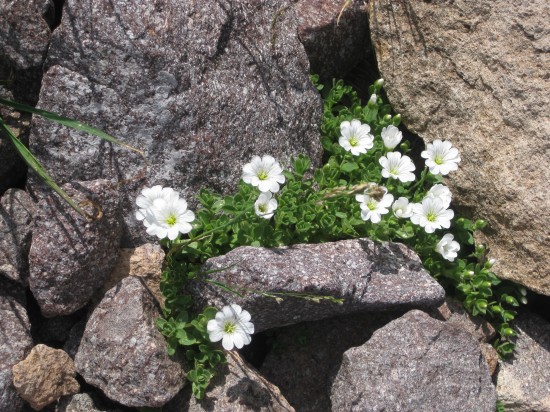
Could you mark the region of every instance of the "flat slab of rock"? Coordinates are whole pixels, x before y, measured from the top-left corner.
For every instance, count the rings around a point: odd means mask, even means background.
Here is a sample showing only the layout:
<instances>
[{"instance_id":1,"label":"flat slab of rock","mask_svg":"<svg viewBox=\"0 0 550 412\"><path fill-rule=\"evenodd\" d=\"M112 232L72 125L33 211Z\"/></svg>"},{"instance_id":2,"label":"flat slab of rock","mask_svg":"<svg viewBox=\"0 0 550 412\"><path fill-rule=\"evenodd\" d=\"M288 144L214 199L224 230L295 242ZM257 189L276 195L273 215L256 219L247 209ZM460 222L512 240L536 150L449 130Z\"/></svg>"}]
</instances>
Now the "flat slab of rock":
<instances>
[{"instance_id":1,"label":"flat slab of rock","mask_svg":"<svg viewBox=\"0 0 550 412\"><path fill-rule=\"evenodd\" d=\"M491 380L488 368L481 355L478 343L471 335L463 330L434 319L421 311L413 310L375 332L368 342L361 346L350 349L344 353L342 364L333 384L331 393L332 411L336 412L353 410L368 411L463 411L494 412L496 403L496 392Z\"/></svg>"},{"instance_id":2,"label":"flat slab of rock","mask_svg":"<svg viewBox=\"0 0 550 412\"><path fill-rule=\"evenodd\" d=\"M537 411L546 412L550 410L550 324L535 314L528 313L518 317L514 323L519 331L513 358L509 360L501 361L497 381L498 398L502 403L506 411L515 412L524 412Z\"/></svg>"},{"instance_id":3,"label":"flat slab of rock","mask_svg":"<svg viewBox=\"0 0 550 412\"><path fill-rule=\"evenodd\" d=\"M180 364L168 356L166 342L156 326L156 320L160 315L158 304L139 278L135 277L127 277L109 291L93 312L88 321L75 358L76 369L88 383L101 389L107 397L124 405L132 407L160 407L176 395L185 383L185 374Z\"/></svg>"},{"instance_id":4,"label":"flat slab of rock","mask_svg":"<svg viewBox=\"0 0 550 412\"><path fill-rule=\"evenodd\" d=\"M21 285L0 276L0 411L11 411L16 412L20 411L23 405L23 401L18 395L13 384L12 366L16 364L24 359L31 349L33 345L30 329L30 322L25 307L25 292Z\"/></svg>"},{"instance_id":5,"label":"flat slab of rock","mask_svg":"<svg viewBox=\"0 0 550 412\"><path fill-rule=\"evenodd\" d=\"M29 267L28 262L28 256L31 244L33 214L36 214L36 207L30 196L22 190L16 189L8 189L2 196L0 200L0 276L5 276L20 283L25 286L28 284Z\"/></svg>"},{"instance_id":6,"label":"flat slab of rock","mask_svg":"<svg viewBox=\"0 0 550 412\"><path fill-rule=\"evenodd\" d=\"M299 412L312 412L329 411L331 407L330 392L332 382L341 364L343 353L350 348L364 344L371 336L373 332L393 320L401 316L403 312L375 312L349 315L312 322L306 322L274 330L270 338L274 340L273 348L267 355L261 366L260 371L267 379L278 387L293 407Z\"/></svg>"},{"instance_id":7,"label":"flat slab of rock","mask_svg":"<svg viewBox=\"0 0 550 412\"><path fill-rule=\"evenodd\" d=\"M145 152L149 165L146 174L146 185L162 184L176 188L189 200L204 186L227 192L237 186L244 165L255 155L269 154L287 164L291 156L307 152L318 165L321 159L319 127L322 114L321 98L309 80L309 63L305 52L297 37L297 20L293 0L256 1L204 0L160 0L153 3L139 0L69 0L65 2L62 23L53 33L40 95L39 107L61 113L100 128ZM144 161L139 155L71 130L37 119L30 140L31 150L59 182L104 178L121 180L134 178L144 171ZM140 184L121 185L120 189L129 232L125 233L124 247L141 245L146 237L142 224L135 219L134 210Z\"/></svg>"},{"instance_id":8,"label":"flat slab of rock","mask_svg":"<svg viewBox=\"0 0 550 412\"><path fill-rule=\"evenodd\" d=\"M77 202L89 200L101 206L102 218L97 220L87 220L79 215L56 195L52 194L40 200L35 218L35 227L29 255L30 275L29 282L30 288L40 307L42 314L47 317L70 314L85 306L92 297L94 292L101 287L117 261L119 245L122 232L122 226L118 206L118 195L115 188L107 180L98 180L90 182L80 182L64 185L63 189ZM88 207L84 209L89 213L95 212L94 208Z\"/></svg>"},{"instance_id":9,"label":"flat slab of rock","mask_svg":"<svg viewBox=\"0 0 550 412\"><path fill-rule=\"evenodd\" d=\"M392 243L376 244L368 239L356 239L322 244L305 244L271 249L251 247L239 247L225 255L209 259L203 266L203 271L226 269L207 276L232 288L275 293L326 295L345 300L341 305L325 301L315 302L281 295L281 303L257 293L248 293L243 299L206 282L193 282L189 288L196 302L220 308L229 303L237 303L251 313L256 332L275 327L324 318L360 311L389 310L435 306L441 304L444 298L444 290L424 269L417 255L402 244Z\"/></svg>"},{"instance_id":10,"label":"flat slab of rock","mask_svg":"<svg viewBox=\"0 0 550 412\"><path fill-rule=\"evenodd\" d=\"M76 373L73 361L64 351L58 349L54 349L42 344L39 344L33 348L27 357L12 368L14 385L20 396L30 404L33 409L39 410L63 396L75 394L79 391L80 386L76 379Z\"/></svg>"},{"instance_id":11,"label":"flat slab of rock","mask_svg":"<svg viewBox=\"0 0 550 412\"><path fill-rule=\"evenodd\" d=\"M238 353L233 351L227 353L228 364L218 369L218 374L212 381L204 398L199 401L193 397L189 388L184 389L176 398L163 408L163 412L178 412L182 411L195 412L294 412L294 408L286 400L277 387L264 378L241 358Z\"/></svg>"},{"instance_id":12,"label":"flat slab of rock","mask_svg":"<svg viewBox=\"0 0 550 412\"><path fill-rule=\"evenodd\" d=\"M495 267L499 276L522 284L542 294L550 295L550 237L548 229L550 218L550 169L548 165L550 126L550 85L548 79L550 67L550 3L546 0L514 2L507 0L482 0L472 3L462 0L453 2L380 0L369 2L371 35L381 76L386 80L385 89L394 110L402 115L404 126L428 142L438 139L449 140L459 149L462 160L458 171L449 175L448 183L453 192L453 203L463 209L465 216L486 218L491 229L479 235L479 240L490 243L490 256L501 263Z\"/></svg>"}]
</instances>

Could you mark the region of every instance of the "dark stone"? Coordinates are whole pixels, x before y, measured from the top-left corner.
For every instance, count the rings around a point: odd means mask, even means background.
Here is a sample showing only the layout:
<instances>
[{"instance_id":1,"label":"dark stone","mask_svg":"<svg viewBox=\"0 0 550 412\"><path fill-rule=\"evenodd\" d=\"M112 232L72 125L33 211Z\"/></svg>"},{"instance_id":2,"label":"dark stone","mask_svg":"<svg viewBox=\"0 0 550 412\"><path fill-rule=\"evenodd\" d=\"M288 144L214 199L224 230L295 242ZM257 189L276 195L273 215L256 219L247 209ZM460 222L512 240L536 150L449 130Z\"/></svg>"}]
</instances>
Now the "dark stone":
<instances>
[{"instance_id":1,"label":"dark stone","mask_svg":"<svg viewBox=\"0 0 550 412\"><path fill-rule=\"evenodd\" d=\"M178 412L182 411L195 412L223 412L227 411L236 412L293 412L294 408L285 399L277 387L264 378L241 358L238 352L226 352L228 364L218 368L217 374L213 379L204 398L199 401L192 396L190 387L185 388L168 404L163 408L163 412Z\"/></svg>"},{"instance_id":2,"label":"dark stone","mask_svg":"<svg viewBox=\"0 0 550 412\"><path fill-rule=\"evenodd\" d=\"M365 411L397 411L401 410L414 411L495 411L496 394L487 365L483 359L477 341L468 333L461 329L437 320L418 310L413 310L375 332L368 342L361 346L350 349L344 353L343 362L333 384L331 393L332 411L360 410Z\"/></svg>"},{"instance_id":3,"label":"dark stone","mask_svg":"<svg viewBox=\"0 0 550 412\"><path fill-rule=\"evenodd\" d=\"M91 182L80 182L64 185L63 189L77 202L88 201L95 203L95 207L90 205L83 207L88 214L98 213L97 206L101 207L101 218L92 220L82 217L54 193L40 200L35 221L35 228L29 257L30 269L30 288L38 303L44 316L49 317L71 314L86 305L96 290L100 288L117 261L121 232L121 222L119 214L116 188L104 179Z\"/></svg>"},{"instance_id":4,"label":"dark stone","mask_svg":"<svg viewBox=\"0 0 550 412\"><path fill-rule=\"evenodd\" d=\"M185 374L180 363L168 356L166 342L156 326L156 321L160 314L155 299L139 278L131 276L124 279L108 292L90 316L75 359L76 370L88 383L101 389L107 397L126 406L137 407L160 407L176 395L185 383Z\"/></svg>"},{"instance_id":5,"label":"dark stone","mask_svg":"<svg viewBox=\"0 0 550 412\"><path fill-rule=\"evenodd\" d=\"M25 295L23 287L17 283L0 276L0 411L5 411L16 412L20 411L23 405L23 401L18 395L13 384L13 380L12 367L25 358L32 348L33 344L30 332L30 325L25 306Z\"/></svg>"},{"instance_id":6,"label":"dark stone","mask_svg":"<svg viewBox=\"0 0 550 412\"><path fill-rule=\"evenodd\" d=\"M358 314L312 322L306 322L272 331L274 335L272 349L263 362L260 371L269 381L278 386L285 397L299 412L310 412L329 411L331 407L330 390L332 382L342 361L343 353L351 347L362 345L369 339L373 332L403 314L394 312Z\"/></svg>"},{"instance_id":7,"label":"dark stone","mask_svg":"<svg viewBox=\"0 0 550 412\"><path fill-rule=\"evenodd\" d=\"M20 283L25 286L28 285L29 268L28 261L28 256L31 243L33 215L37 212L35 204L27 193L18 189L10 189L4 193L0 201L0 274Z\"/></svg>"},{"instance_id":8,"label":"dark stone","mask_svg":"<svg viewBox=\"0 0 550 412\"><path fill-rule=\"evenodd\" d=\"M120 409L113 409L103 405L99 399L91 394L85 393L81 393L61 398L56 406L55 412L120 412Z\"/></svg>"},{"instance_id":9,"label":"dark stone","mask_svg":"<svg viewBox=\"0 0 550 412\"><path fill-rule=\"evenodd\" d=\"M279 303L272 298L252 292L241 298L209 283L198 281L189 284L188 288L198 306L209 305L220 308L229 303L237 303L251 313L256 332L276 327L361 311L390 310L435 306L444 300L444 290L424 269L417 255L402 244L394 243L377 244L368 239L356 239L330 243L297 245L270 249L251 247L239 247L225 255L209 259L202 268L203 272L228 268L208 275L210 279L223 283L231 288L283 294ZM317 302L285 296L284 293L332 296L344 300L342 305L325 301Z\"/></svg>"},{"instance_id":10,"label":"dark stone","mask_svg":"<svg viewBox=\"0 0 550 412\"><path fill-rule=\"evenodd\" d=\"M312 73L318 74L323 79L344 78L365 55L365 44L368 39L368 16L366 3L360 0L354 0L343 10L344 2L340 0L302 0L298 3L297 10L299 24L298 29L298 37L303 44L310 61Z\"/></svg>"},{"instance_id":11,"label":"dark stone","mask_svg":"<svg viewBox=\"0 0 550 412\"><path fill-rule=\"evenodd\" d=\"M149 164L142 182L145 161L137 154L63 127L55 126L38 119L32 132L30 146L39 160L45 161L57 181L92 180L101 177L120 180L129 179L120 189L127 227L123 247L139 246L146 238L145 230L134 217L135 199L141 187L159 184L176 188L193 204L193 195L204 186L227 193L236 187L244 165L255 155L270 154L287 166L290 157L303 153L312 156L314 165L320 164L321 152L319 129L322 112L321 99L309 79L309 63L305 52L297 37L297 19L293 0L260 1L196 0L189 1L169 0L146 2L135 0L67 0L62 21L53 35L38 105L95 126L144 151Z\"/></svg>"}]
</instances>

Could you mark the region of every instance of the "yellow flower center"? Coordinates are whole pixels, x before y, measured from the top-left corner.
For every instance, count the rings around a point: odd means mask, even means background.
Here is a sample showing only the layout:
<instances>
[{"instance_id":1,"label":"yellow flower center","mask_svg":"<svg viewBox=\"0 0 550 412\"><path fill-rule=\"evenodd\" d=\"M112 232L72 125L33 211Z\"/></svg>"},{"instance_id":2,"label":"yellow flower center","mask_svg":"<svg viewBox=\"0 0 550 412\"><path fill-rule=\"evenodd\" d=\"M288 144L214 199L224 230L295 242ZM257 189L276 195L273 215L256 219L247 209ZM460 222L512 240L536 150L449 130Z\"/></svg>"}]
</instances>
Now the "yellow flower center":
<instances>
[{"instance_id":1,"label":"yellow flower center","mask_svg":"<svg viewBox=\"0 0 550 412\"><path fill-rule=\"evenodd\" d=\"M267 205L265 204L260 204L258 207L259 211L262 213L266 213L267 211Z\"/></svg>"},{"instance_id":2,"label":"yellow flower center","mask_svg":"<svg viewBox=\"0 0 550 412\"><path fill-rule=\"evenodd\" d=\"M349 140L349 144L353 147L358 145L359 144L359 140L356 136L352 136Z\"/></svg>"},{"instance_id":3,"label":"yellow flower center","mask_svg":"<svg viewBox=\"0 0 550 412\"><path fill-rule=\"evenodd\" d=\"M230 334L231 334L235 333L236 329L236 325L235 324L230 322L226 322L224 325L224 332Z\"/></svg>"},{"instance_id":4,"label":"yellow flower center","mask_svg":"<svg viewBox=\"0 0 550 412\"><path fill-rule=\"evenodd\" d=\"M168 216L168 217L165 221L167 225L171 227L177 223L177 219L175 215L172 214Z\"/></svg>"},{"instance_id":5,"label":"yellow flower center","mask_svg":"<svg viewBox=\"0 0 550 412\"><path fill-rule=\"evenodd\" d=\"M436 155L434 159L434 162L438 165L440 165L444 163L444 159L439 155Z\"/></svg>"},{"instance_id":6,"label":"yellow flower center","mask_svg":"<svg viewBox=\"0 0 550 412\"><path fill-rule=\"evenodd\" d=\"M259 181L260 180L266 180L268 177L268 173L264 171L260 171L257 176L258 176Z\"/></svg>"},{"instance_id":7,"label":"yellow flower center","mask_svg":"<svg viewBox=\"0 0 550 412\"><path fill-rule=\"evenodd\" d=\"M377 206L377 202L373 200L372 200L367 203L367 207L371 210L375 210Z\"/></svg>"},{"instance_id":8,"label":"yellow flower center","mask_svg":"<svg viewBox=\"0 0 550 412\"><path fill-rule=\"evenodd\" d=\"M436 221L437 217L438 216L434 213L430 212L431 213L428 213L426 217L428 221L432 222Z\"/></svg>"}]
</instances>

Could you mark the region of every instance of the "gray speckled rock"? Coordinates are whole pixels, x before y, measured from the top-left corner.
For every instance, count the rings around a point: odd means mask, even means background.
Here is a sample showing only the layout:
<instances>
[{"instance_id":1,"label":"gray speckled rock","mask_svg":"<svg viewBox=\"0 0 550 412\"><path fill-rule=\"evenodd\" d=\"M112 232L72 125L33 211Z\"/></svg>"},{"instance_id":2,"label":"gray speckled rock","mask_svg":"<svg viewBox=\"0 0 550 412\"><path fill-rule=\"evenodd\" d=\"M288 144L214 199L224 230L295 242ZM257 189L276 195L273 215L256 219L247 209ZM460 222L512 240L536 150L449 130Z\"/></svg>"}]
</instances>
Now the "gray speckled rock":
<instances>
[{"instance_id":1,"label":"gray speckled rock","mask_svg":"<svg viewBox=\"0 0 550 412\"><path fill-rule=\"evenodd\" d=\"M184 389L181 393L163 408L163 412L178 412L182 411L197 412L294 412L294 408L286 400L277 387L264 378L241 358L237 352L227 352L228 364L218 369L218 374L212 381L204 398L199 401L193 397L189 388Z\"/></svg>"},{"instance_id":2,"label":"gray speckled rock","mask_svg":"<svg viewBox=\"0 0 550 412\"><path fill-rule=\"evenodd\" d=\"M145 232L134 216L135 200L141 185L163 184L179 189L189 201L204 185L226 192L236 186L244 164L254 155L270 154L286 163L293 154L308 153L317 165L321 157L319 127L322 111L321 99L309 80L309 62L296 34L297 22L293 1L165 0L146 2L139 0L68 0L64 6L64 19L53 35L40 96L39 107L62 113L98 127L145 151L149 164L145 182L120 186L128 231L124 237L124 247L144 244ZM29 145L38 159L46 161L53 176L60 181L91 180L101 177L121 179L134 177L143 171L143 159L137 154L36 119Z\"/></svg>"},{"instance_id":3,"label":"gray speckled rock","mask_svg":"<svg viewBox=\"0 0 550 412\"><path fill-rule=\"evenodd\" d=\"M31 243L32 229L32 218L36 211L36 206L28 194L22 190L16 189L10 189L3 194L0 200L0 276L5 276L20 283L25 286L28 284L28 255Z\"/></svg>"},{"instance_id":4,"label":"gray speckled rock","mask_svg":"<svg viewBox=\"0 0 550 412\"><path fill-rule=\"evenodd\" d=\"M101 389L109 398L127 406L136 407L160 407L176 395L185 383L185 374L180 364L169 357L167 353L166 342L156 326L156 319L161 316L155 300L140 278L130 276L124 279L108 292L89 318L75 360L76 369L88 383Z\"/></svg>"},{"instance_id":5,"label":"gray speckled rock","mask_svg":"<svg viewBox=\"0 0 550 412\"><path fill-rule=\"evenodd\" d=\"M93 396L87 393L81 393L61 398L56 406L55 412L120 412L120 409L114 409L103 406L100 401L96 400Z\"/></svg>"},{"instance_id":6,"label":"gray speckled rock","mask_svg":"<svg viewBox=\"0 0 550 412\"><path fill-rule=\"evenodd\" d=\"M79 215L56 195L52 194L40 200L35 220L35 228L29 256L30 272L29 284L44 316L49 317L70 314L83 307L89 301L96 290L101 287L117 261L122 226L118 206L118 198L116 190L108 181L99 180L90 182L80 182L64 185L63 189L78 202L89 199L102 207L102 219L89 221ZM87 213L93 213L93 208L86 207Z\"/></svg>"},{"instance_id":7,"label":"gray speckled rock","mask_svg":"<svg viewBox=\"0 0 550 412\"><path fill-rule=\"evenodd\" d=\"M349 350L345 352L342 364L333 384L331 393L332 411L437 411L460 412L464 411L495 412L496 392L491 380L487 365L483 359L477 342L470 334L461 329L437 320L418 310L413 310L375 332L369 341L363 345Z\"/></svg>"},{"instance_id":8,"label":"gray speckled rock","mask_svg":"<svg viewBox=\"0 0 550 412\"><path fill-rule=\"evenodd\" d=\"M372 313L357 314L311 322L307 322L278 329L274 331L272 349L267 355L261 366L260 371L268 380L277 386L295 409L301 412L312 412L329 411L331 407L330 394L331 385L341 363L343 353L351 347L362 345L369 339L373 332L403 314L402 312L370 312Z\"/></svg>"},{"instance_id":9,"label":"gray speckled rock","mask_svg":"<svg viewBox=\"0 0 550 412\"><path fill-rule=\"evenodd\" d=\"M498 397L507 411L512 412L550 412L550 324L539 316L531 313L526 313L518 317L514 323L519 331L513 358L505 361L501 361L497 379L497 389Z\"/></svg>"},{"instance_id":10,"label":"gray speckled rock","mask_svg":"<svg viewBox=\"0 0 550 412\"><path fill-rule=\"evenodd\" d=\"M364 46L367 41L368 31L368 19L366 3L360 0L354 0L341 14L339 24L336 23L342 10L344 2L340 0L302 0L298 2L297 13L299 22L298 31L299 39L303 44L310 61L312 73L319 74L322 79L342 78L350 72L364 55Z\"/></svg>"},{"instance_id":11,"label":"gray speckled rock","mask_svg":"<svg viewBox=\"0 0 550 412\"><path fill-rule=\"evenodd\" d=\"M499 276L522 284L540 293L550 296L550 232L547 225L550 220L550 170L547 166L550 152L550 123L547 116L550 111L550 18L550 3L546 0L516 1L502 0L410 1L378 0L370 2L370 27L380 73L385 80L385 90L394 110L403 115L403 124L427 142L437 139L449 140L459 149L462 160L458 171L450 174L447 182L453 192L453 202L466 217L483 218L490 222L487 230L476 235L479 239L490 244L490 256L500 262L495 269Z\"/></svg>"},{"instance_id":12,"label":"gray speckled rock","mask_svg":"<svg viewBox=\"0 0 550 412\"><path fill-rule=\"evenodd\" d=\"M358 311L389 310L424 307L439 305L444 300L444 290L424 269L417 255L402 244L392 243L376 244L367 238L320 244L305 244L271 249L250 247L237 248L225 255L209 259L203 267L203 271L228 269L209 274L210 278L232 287L239 287L257 291L270 292L305 293L316 295L327 295L345 300L342 305L322 301L318 303L284 296L281 303L259 294L249 293L243 299L205 282L194 282L188 287L198 304L220 307L231 302L237 303L251 313L256 332L275 327L324 318Z\"/></svg>"},{"instance_id":13,"label":"gray speckled rock","mask_svg":"<svg viewBox=\"0 0 550 412\"><path fill-rule=\"evenodd\" d=\"M5 411L16 412L20 411L23 405L23 401L18 395L13 385L12 367L25 358L25 357L31 349L33 344L30 332L30 324L25 307L25 298L24 289L18 284L0 276L0 411Z\"/></svg>"}]
</instances>

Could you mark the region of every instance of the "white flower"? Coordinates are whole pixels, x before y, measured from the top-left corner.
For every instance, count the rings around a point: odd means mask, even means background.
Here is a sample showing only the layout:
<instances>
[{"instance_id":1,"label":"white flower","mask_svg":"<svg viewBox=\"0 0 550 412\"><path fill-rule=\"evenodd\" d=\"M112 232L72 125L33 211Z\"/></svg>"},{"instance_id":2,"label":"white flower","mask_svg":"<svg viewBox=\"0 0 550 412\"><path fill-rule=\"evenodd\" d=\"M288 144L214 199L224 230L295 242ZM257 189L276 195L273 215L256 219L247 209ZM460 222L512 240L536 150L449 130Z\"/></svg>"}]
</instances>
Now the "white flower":
<instances>
[{"instance_id":1,"label":"white flower","mask_svg":"<svg viewBox=\"0 0 550 412\"><path fill-rule=\"evenodd\" d=\"M387 149L392 150L401 142L403 136L401 131L396 127L392 125L383 128L381 134L382 139L384 143L384 145Z\"/></svg>"},{"instance_id":2,"label":"white flower","mask_svg":"<svg viewBox=\"0 0 550 412\"><path fill-rule=\"evenodd\" d=\"M170 197L168 198L159 198L154 200L152 206L147 209L145 213L144 224L147 228L147 233L156 236L160 239L168 238L171 240L175 240L179 233L189 233L192 229L191 223L195 218L194 212L187 210L187 202L183 199L179 199L179 197Z\"/></svg>"},{"instance_id":3,"label":"white flower","mask_svg":"<svg viewBox=\"0 0 550 412\"><path fill-rule=\"evenodd\" d=\"M223 307L222 311L217 312L214 319L207 322L207 329L210 341L215 342L222 340L222 345L224 349L231 350L234 346L239 349L245 345L250 343L251 339L250 335L254 333L254 325L250 322L251 316L249 312L243 309L237 304L233 304Z\"/></svg>"},{"instance_id":4,"label":"white flower","mask_svg":"<svg viewBox=\"0 0 550 412\"><path fill-rule=\"evenodd\" d=\"M433 233L436 229L443 228L450 228L450 222L454 215L454 212L446 207L440 199L436 198L425 197L420 204L413 204L413 215L410 217L412 222L424 228L427 233Z\"/></svg>"},{"instance_id":5,"label":"white flower","mask_svg":"<svg viewBox=\"0 0 550 412\"><path fill-rule=\"evenodd\" d=\"M437 252L441 254L443 258L452 262L453 262L456 257L460 247L459 243L453 240L454 238L453 234L447 232L443 237L438 243L436 247Z\"/></svg>"},{"instance_id":6,"label":"white flower","mask_svg":"<svg viewBox=\"0 0 550 412\"><path fill-rule=\"evenodd\" d=\"M350 122L346 120L340 124L341 135L339 139L339 144L347 151L351 151L352 154L356 156L367 152L367 150L373 147L374 136L370 134L370 126L367 124L363 124L358 120L355 119Z\"/></svg>"},{"instance_id":7,"label":"white flower","mask_svg":"<svg viewBox=\"0 0 550 412\"><path fill-rule=\"evenodd\" d=\"M144 220L146 214L146 210L152 206L154 201L161 198L167 200L174 198L176 199L179 198L179 195L174 189L160 186L161 185L157 185L150 188L144 188L141 193L136 199L136 203L139 208L135 215L137 220Z\"/></svg>"},{"instance_id":8,"label":"white flower","mask_svg":"<svg viewBox=\"0 0 550 412\"><path fill-rule=\"evenodd\" d=\"M412 205L408 200L406 197L400 197L393 203L392 208L394 215L399 218L410 218L412 215Z\"/></svg>"},{"instance_id":9,"label":"white flower","mask_svg":"<svg viewBox=\"0 0 550 412\"><path fill-rule=\"evenodd\" d=\"M381 173L384 178L392 178L400 180L402 182L410 182L415 180L415 176L413 172L415 167L411 159L407 156L403 156L398 152L390 152L385 156L379 157L379 162L383 169Z\"/></svg>"},{"instance_id":10,"label":"white flower","mask_svg":"<svg viewBox=\"0 0 550 412\"><path fill-rule=\"evenodd\" d=\"M421 156L426 159L426 165L429 169L431 173L435 175L439 174L446 175L450 172L458 169L458 164L461 159L458 150L452 146L450 142L437 139L433 143L429 143L426 150L421 153Z\"/></svg>"},{"instance_id":11,"label":"white flower","mask_svg":"<svg viewBox=\"0 0 550 412\"><path fill-rule=\"evenodd\" d=\"M265 155L261 158L258 156L253 156L252 161L243 167L243 171L242 178L244 182L258 187L261 192L271 192L275 193L279 191L280 187L285 181L282 168L279 163L271 156Z\"/></svg>"},{"instance_id":12,"label":"white flower","mask_svg":"<svg viewBox=\"0 0 550 412\"><path fill-rule=\"evenodd\" d=\"M442 184L436 184L429 190L426 196L433 198L439 198L442 202L445 208L448 208L450 205L452 197L452 194L448 187Z\"/></svg>"},{"instance_id":13,"label":"white flower","mask_svg":"<svg viewBox=\"0 0 550 412\"><path fill-rule=\"evenodd\" d=\"M370 103L371 105L375 105L377 102L377 96L376 94L372 94L369 99L368 105Z\"/></svg>"},{"instance_id":14,"label":"white flower","mask_svg":"<svg viewBox=\"0 0 550 412\"><path fill-rule=\"evenodd\" d=\"M262 192L254 204L255 210L257 215L266 219L270 219L274 214L274 212L277 208L278 204L276 199L274 199L271 192Z\"/></svg>"},{"instance_id":15,"label":"white flower","mask_svg":"<svg viewBox=\"0 0 550 412\"><path fill-rule=\"evenodd\" d=\"M380 188L384 191L384 195L380 198L376 197L376 198L368 194L356 195L356 200L360 202L361 214L361 218L366 221L370 220L373 223L379 223L381 220L381 215L389 213L389 208L392 203L394 198L392 194L387 193L387 188L380 186Z\"/></svg>"}]
</instances>

